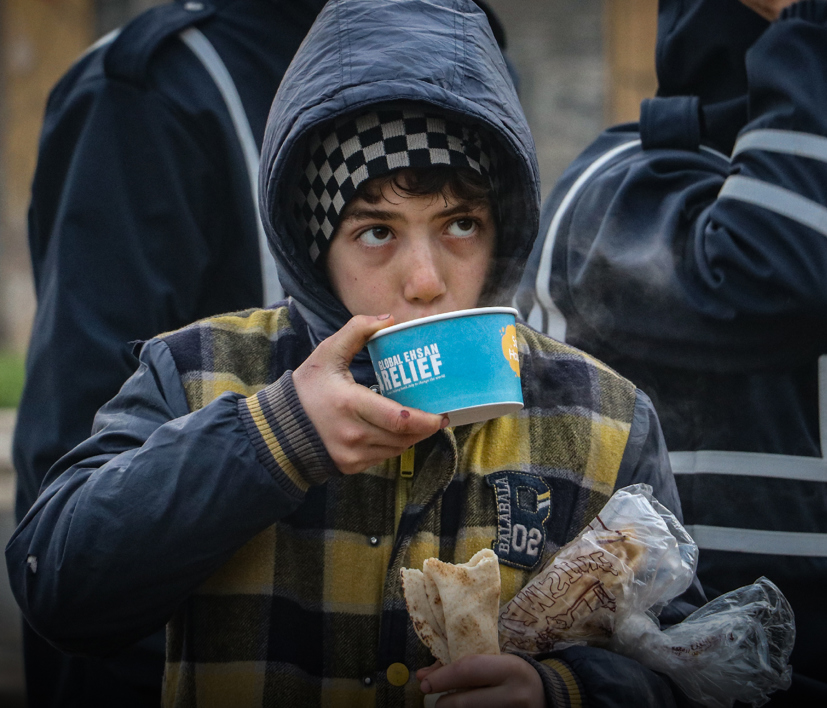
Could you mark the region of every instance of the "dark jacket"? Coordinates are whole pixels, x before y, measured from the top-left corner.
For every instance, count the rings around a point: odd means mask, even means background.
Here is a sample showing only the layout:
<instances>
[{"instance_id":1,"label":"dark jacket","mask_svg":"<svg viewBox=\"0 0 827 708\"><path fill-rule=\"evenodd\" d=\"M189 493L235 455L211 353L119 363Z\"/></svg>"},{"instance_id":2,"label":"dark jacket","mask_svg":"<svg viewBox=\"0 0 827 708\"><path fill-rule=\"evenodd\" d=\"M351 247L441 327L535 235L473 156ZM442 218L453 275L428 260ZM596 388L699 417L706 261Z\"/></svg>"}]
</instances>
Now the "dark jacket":
<instances>
[{"instance_id":1,"label":"dark jacket","mask_svg":"<svg viewBox=\"0 0 827 708\"><path fill-rule=\"evenodd\" d=\"M567 170L545 204L541 230L518 300L530 321L561 332L558 308L566 318L566 340L600 357L649 393L661 418L689 529L701 547L699 574L710 595L748 584L764 574L780 586L795 608L798 634L792 667L807 675L821 678L827 617L823 600L827 568L827 244L827 2L807 1L791 6L770 26L735 0L662 1L660 9L657 63L660 96L642 103L640 122L607 129Z\"/></svg>"},{"instance_id":2,"label":"dark jacket","mask_svg":"<svg viewBox=\"0 0 827 708\"><path fill-rule=\"evenodd\" d=\"M269 695L300 702L336 677L347 697L367 689L392 704L406 699L383 678L389 661L422 652L402 605L397 572L413 537L431 538L427 550L449 559L460 553L460 529L478 525L485 539L496 538L497 504L477 467L457 462L478 447L515 446L520 436L484 432L510 429L519 419L532 426L530 456L508 471L491 454L480 454L484 470L547 480L555 486L556 510L547 523L548 552L575 535L616 484L645 480L679 513L660 432L647 397L598 363L521 327L528 406L522 416L440 433L423 468L439 474L444 489L428 486L428 500L411 500L395 530L389 505L371 504L363 515L354 503L336 513L342 499L358 499L358 488L394 487L393 460L367 475L337 477L291 387L290 373L319 338L338 328L351 316L330 292L320 269L313 266L291 215L290 201L306 136L321 123L370 105L404 98L452 112L488 131L498 144L502 190L496 195L501 218L496 287L500 297L509 298L537 231L539 196L535 148L505 65L484 16L467 0L405 0L380 4L372 0L343 0L327 5L286 75L273 106L262 150L261 205L282 282L293 295L288 307L214 318L148 343L141 352L143 366L96 418L96 433L52 468L45 489L6 548L14 592L27 618L54 642L74 651L98 653L129 641L173 617L167 682L187 702L204 674L188 670L199 663L244 661L238 680L260 672L280 679ZM583 648L564 652L540 675L567 700L579 700L581 688L594 706L671 705L670 684L635 662L599 649ZM362 565L376 569L374 546L389 554L376 585L372 580L370 611L348 612L355 600L335 594ZM262 549L278 571L273 578L243 572ZM327 581L303 586L304 548L319 559L305 576ZM225 625L217 636L186 632L202 622ZM336 570L335 547L358 558ZM357 381L374 383L372 371L356 366ZM329 653L352 636L356 650ZM241 611L243 596L255 596L252 614ZM421 700L413 680L405 693ZM256 621L271 610L279 621ZM569 425L580 432L555 436ZM673 620L687 609L678 603ZM368 535L375 521L377 543ZM573 454L575 437L583 454ZM276 555L287 550L296 561Z\"/></svg>"},{"instance_id":3,"label":"dark jacket","mask_svg":"<svg viewBox=\"0 0 827 708\"><path fill-rule=\"evenodd\" d=\"M322 4L321 0L205 0L173 3L149 10L91 49L73 65L51 93L46 110L29 213L29 240L38 307L28 353L26 385L19 408L13 450L17 479L17 515L20 520L34 502L49 467L89 435L95 411L116 393L138 364L132 353L133 342L220 312L263 304L262 271L257 230L258 214L242 146L225 101L207 70L181 36L183 32L199 30L218 53L232 78L252 134L254 154L261 144L267 115L281 77ZM163 659L163 636L111 658L94 662L60 656L26 627L25 655L30 707L157 705Z\"/></svg>"}]
</instances>

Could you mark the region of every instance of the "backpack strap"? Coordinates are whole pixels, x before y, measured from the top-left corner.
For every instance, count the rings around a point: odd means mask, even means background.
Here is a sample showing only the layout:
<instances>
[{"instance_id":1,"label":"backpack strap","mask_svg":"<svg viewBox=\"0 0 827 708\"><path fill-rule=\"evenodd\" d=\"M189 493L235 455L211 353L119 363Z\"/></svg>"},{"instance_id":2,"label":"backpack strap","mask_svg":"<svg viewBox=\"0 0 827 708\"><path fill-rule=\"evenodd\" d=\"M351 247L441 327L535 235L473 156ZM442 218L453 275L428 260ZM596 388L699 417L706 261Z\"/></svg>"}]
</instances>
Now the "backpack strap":
<instances>
[{"instance_id":1,"label":"backpack strap","mask_svg":"<svg viewBox=\"0 0 827 708\"><path fill-rule=\"evenodd\" d=\"M258 203L258 178L260 154L235 83L217 51L202 32L194 26L179 32L179 37L192 51L202 64L215 83L225 102L238 138L246 164L257 227L265 307L284 298L284 293L278 280L275 261L269 249L269 243L259 214Z\"/></svg>"}]
</instances>

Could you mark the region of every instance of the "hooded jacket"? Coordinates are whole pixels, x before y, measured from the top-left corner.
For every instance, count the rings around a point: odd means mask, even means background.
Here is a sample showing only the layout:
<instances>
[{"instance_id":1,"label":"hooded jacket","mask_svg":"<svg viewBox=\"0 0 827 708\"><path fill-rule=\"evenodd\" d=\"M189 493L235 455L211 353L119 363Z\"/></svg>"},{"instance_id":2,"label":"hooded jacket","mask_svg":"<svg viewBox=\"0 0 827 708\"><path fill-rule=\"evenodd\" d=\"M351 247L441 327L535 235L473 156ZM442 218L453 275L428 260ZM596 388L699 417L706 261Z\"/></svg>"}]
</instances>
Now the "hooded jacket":
<instances>
[{"instance_id":1,"label":"hooded jacket","mask_svg":"<svg viewBox=\"0 0 827 708\"><path fill-rule=\"evenodd\" d=\"M400 591L399 567L415 567L431 554L458 563L497 539L498 500L490 480L497 478L551 492L553 513L520 509L541 539L544 558L575 537L617 486L640 482L651 484L659 500L681 514L657 421L647 397L601 363L519 325L525 413L438 433L419 453L411 496L397 516L399 461L394 458L359 475L340 476L299 402L290 375L319 341L351 316L328 291L323 273L312 265L288 203L307 135L325 121L388 101L413 101L455 114L487 131L498 143L502 189L496 197L500 223L494 292L508 299L536 233L539 209L538 174L532 139L486 17L470 0L340 0L326 5L284 78L271 110L262 150L261 207L282 282L293 297L278 307L211 318L146 343L141 352L141 368L96 418L95 434L53 467L44 490L7 547L7 562L17 600L36 629L67 651L103 653L168 622L166 697L167 705L366 705L419 705L422 699L414 679L399 680L431 660L413 632ZM670 683L635 662L601 649L582 647L559 652L535 662L551 705L673 706ZM500 557L504 598L514 595L540 563L540 555L507 548ZM374 384L372 370L356 365L356 381ZM687 612L682 600L669 609L670 622Z\"/></svg>"},{"instance_id":2,"label":"hooded jacket","mask_svg":"<svg viewBox=\"0 0 827 708\"><path fill-rule=\"evenodd\" d=\"M827 618L822 596L827 579L827 269L827 37L827 3L812 1L793 4L771 26L735 0L661 1L657 50L658 97L642 102L640 122L607 129L567 170L544 205L541 231L519 297L524 314L534 309L530 321L560 333L563 314L566 340L594 354L637 382L650 395L661 418L689 529L701 548L699 575L710 596L742 586L764 574L780 586L795 610L798 634L792 662L795 671L820 678Z\"/></svg>"}]
</instances>

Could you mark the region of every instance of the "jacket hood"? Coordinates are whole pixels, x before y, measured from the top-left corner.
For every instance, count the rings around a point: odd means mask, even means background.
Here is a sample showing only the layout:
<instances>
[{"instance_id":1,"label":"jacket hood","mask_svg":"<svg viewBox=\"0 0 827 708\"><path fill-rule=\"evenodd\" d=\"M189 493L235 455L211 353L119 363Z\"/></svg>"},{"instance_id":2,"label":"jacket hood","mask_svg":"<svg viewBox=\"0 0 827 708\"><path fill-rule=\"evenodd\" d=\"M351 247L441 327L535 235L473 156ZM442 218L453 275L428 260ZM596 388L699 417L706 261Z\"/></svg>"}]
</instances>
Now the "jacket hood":
<instances>
[{"instance_id":1,"label":"jacket hood","mask_svg":"<svg viewBox=\"0 0 827 708\"><path fill-rule=\"evenodd\" d=\"M500 192L496 195L499 218L495 294L486 305L510 301L537 231L539 216L539 175L533 140L500 50L484 11L470 0L331 0L322 10L287 71L272 105L263 143L260 174L260 211L285 291L332 330L340 329L351 316L329 289L324 274L312 264L301 232L292 213L292 193L301 173L307 140L314 130L340 116L364 112L371 106L393 102L417 103L475 125L497 144Z\"/></svg>"},{"instance_id":2,"label":"jacket hood","mask_svg":"<svg viewBox=\"0 0 827 708\"><path fill-rule=\"evenodd\" d=\"M659 0L656 58L656 68L658 80L658 96L698 96L702 105L733 100L747 93L747 82L745 56L747 51L768 26L768 22L737 0Z\"/></svg>"}]
</instances>

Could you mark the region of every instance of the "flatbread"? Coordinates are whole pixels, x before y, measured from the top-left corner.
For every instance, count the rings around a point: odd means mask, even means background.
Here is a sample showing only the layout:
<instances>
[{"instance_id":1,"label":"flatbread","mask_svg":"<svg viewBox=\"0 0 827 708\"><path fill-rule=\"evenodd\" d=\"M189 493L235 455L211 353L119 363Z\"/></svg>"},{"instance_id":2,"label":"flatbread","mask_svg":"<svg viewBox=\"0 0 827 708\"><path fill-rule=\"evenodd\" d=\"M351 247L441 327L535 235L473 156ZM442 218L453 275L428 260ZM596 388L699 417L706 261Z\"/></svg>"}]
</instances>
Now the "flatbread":
<instances>
[{"instance_id":1,"label":"flatbread","mask_svg":"<svg viewBox=\"0 0 827 708\"><path fill-rule=\"evenodd\" d=\"M444 609L437 584L431 572L424 572L423 576L425 593L430 604L432 615L437 626L445 630L445 622ZM429 562L426 560L423 568Z\"/></svg>"},{"instance_id":2,"label":"flatbread","mask_svg":"<svg viewBox=\"0 0 827 708\"><path fill-rule=\"evenodd\" d=\"M631 574L637 574L646 558L648 546L640 540L633 529L621 529L614 531L594 532L592 537L598 545L606 549L623 563Z\"/></svg>"},{"instance_id":3,"label":"flatbread","mask_svg":"<svg viewBox=\"0 0 827 708\"><path fill-rule=\"evenodd\" d=\"M401 569L403 590L409 613L416 633L422 642L426 645L437 660L444 664L450 663L450 655L443 622L438 621L434 614L425 589L425 577L422 571L415 569Z\"/></svg>"},{"instance_id":4,"label":"flatbread","mask_svg":"<svg viewBox=\"0 0 827 708\"><path fill-rule=\"evenodd\" d=\"M402 569L403 590L415 632L441 663L446 664L468 655L479 654L500 654L497 628L500 591L499 563L496 554L490 549L482 549L466 563L456 565L431 558L424 562L422 571L411 569Z\"/></svg>"},{"instance_id":5,"label":"flatbread","mask_svg":"<svg viewBox=\"0 0 827 708\"><path fill-rule=\"evenodd\" d=\"M619 531L599 529L587 532L566 545L549 564L501 610L500 619L501 649L535 652L549 651L587 642L593 645L606 644L611 638L620 615L626 610L624 599L634 581L636 571L645 558L646 547L629 528Z\"/></svg>"}]
</instances>

